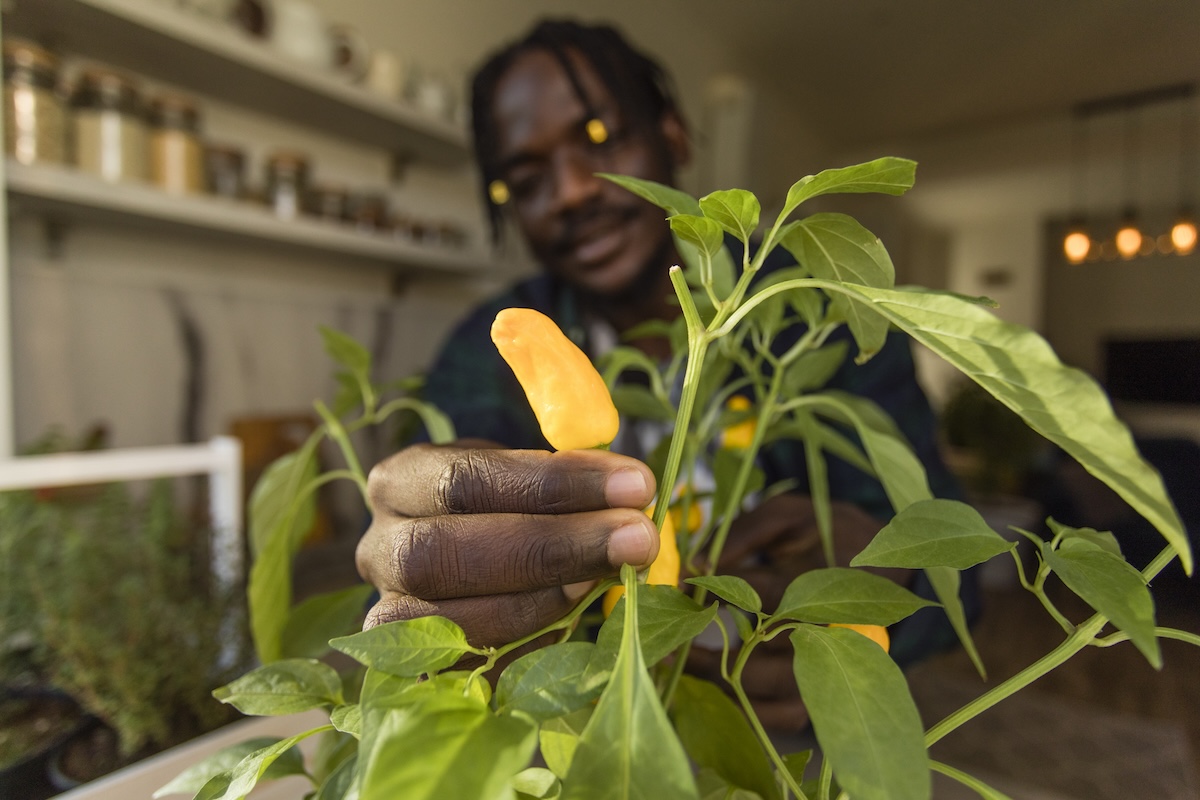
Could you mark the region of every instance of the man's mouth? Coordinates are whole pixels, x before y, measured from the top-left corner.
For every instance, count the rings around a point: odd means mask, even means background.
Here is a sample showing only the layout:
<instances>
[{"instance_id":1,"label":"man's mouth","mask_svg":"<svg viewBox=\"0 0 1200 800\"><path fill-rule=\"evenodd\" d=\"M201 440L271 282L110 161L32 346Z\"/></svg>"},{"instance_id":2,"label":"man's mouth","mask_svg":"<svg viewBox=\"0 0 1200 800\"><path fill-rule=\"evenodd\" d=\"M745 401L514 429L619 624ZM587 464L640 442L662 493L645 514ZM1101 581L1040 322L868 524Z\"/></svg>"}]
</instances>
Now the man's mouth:
<instances>
[{"instance_id":1,"label":"man's mouth","mask_svg":"<svg viewBox=\"0 0 1200 800\"><path fill-rule=\"evenodd\" d=\"M564 256L585 266L598 265L610 259L623 245L625 227L636 215L636 209L618 208L596 212L569 221L557 249Z\"/></svg>"}]
</instances>

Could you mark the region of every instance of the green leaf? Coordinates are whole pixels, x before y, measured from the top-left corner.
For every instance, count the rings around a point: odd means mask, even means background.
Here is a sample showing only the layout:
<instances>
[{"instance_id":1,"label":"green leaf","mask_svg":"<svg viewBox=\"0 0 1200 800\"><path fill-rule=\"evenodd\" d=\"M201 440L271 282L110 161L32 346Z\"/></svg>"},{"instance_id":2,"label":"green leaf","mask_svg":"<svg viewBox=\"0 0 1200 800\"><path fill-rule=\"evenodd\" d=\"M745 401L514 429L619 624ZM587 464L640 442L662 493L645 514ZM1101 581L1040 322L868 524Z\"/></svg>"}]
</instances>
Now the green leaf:
<instances>
[{"instance_id":1,"label":"green leaf","mask_svg":"<svg viewBox=\"0 0 1200 800\"><path fill-rule=\"evenodd\" d=\"M1048 543L1042 546L1042 555L1050 569L1075 593L1112 622L1114 626L1128 634L1130 639L1155 669L1161 669L1162 661L1158 640L1155 635L1155 613L1153 599L1142 575L1122 558L1093 544L1062 550L1052 550Z\"/></svg>"},{"instance_id":2,"label":"green leaf","mask_svg":"<svg viewBox=\"0 0 1200 800\"><path fill-rule=\"evenodd\" d=\"M388 402L380 411L377 423L381 422L396 411L407 410L415 413L420 417L432 444L448 444L457 438L455 427L451 419L433 404L409 397L400 397Z\"/></svg>"},{"instance_id":3,"label":"green leaf","mask_svg":"<svg viewBox=\"0 0 1200 800\"><path fill-rule=\"evenodd\" d=\"M699 199L699 204L704 216L717 222L721 227L747 245L759 223L760 207L759 201L751 192L741 189L715 191Z\"/></svg>"},{"instance_id":4,"label":"green leaf","mask_svg":"<svg viewBox=\"0 0 1200 800\"><path fill-rule=\"evenodd\" d=\"M330 715L330 721L338 731L350 734L356 737L360 735L362 722L361 707L358 703L340 705L333 709Z\"/></svg>"},{"instance_id":5,"label":"green leaf","mask_svg":"<svg viewBox=\"0 0 1200 800\"><path fill-rule=\"evenodd\" d=\"M827 170L801 179L790 187L779 220L783 220L802 203L816 196L835 193L880 193L899 196L912 187L915 180L916 162L906 159L886 157L850 167Z\"/></svg>"},{"instance_id":6,"label":"green leaf","mask_svg":"<svg viewBox=\"0 0 1200 800\"><path fill-rule=\"evenodd\" d=\"M674 587L655 585L642 585L639 593L640 657L647 664L655 664L685 642L691 640L708 626L716 615L718 604L703 608ZM623 596L603 625L597 637L596 647L585 674L585 685L595 686L614 666L624 639L624 627L626 615L622 613L625 600Z\"/></svg>"},{"instance_id":7,"label":"green leaf","mask_svg":"<svg viewBox=\"0 0 1200 800\"><path fill-rule=\"evenodd\" d=\"M584 686L583 677L596 646L589 642L565 642L548 646L522 656L505 669L496 686L497 713L521 712L540 722L548 719L560 717L587 705L599 695L599 687L589 688Z\"/></svg>"},{"instance_id":8,"label":"green leaf","mask_svg":"<svg viewBox=\"0 0 1200 800\"><path fill-rule=\"evenodd\" d=\"M530 767L517 774L512 781L512 787L518 794L518 800L529 798L533 800L553 800L558 797L561 791L561 784L557 776L550 770L538 767Z\"/></svg>"},{"instance_id":9,"label":"green leaf","mask_svg":"<svg viewBox=\"0 0 1200 800\"><path fill-rule=\"evenodd\" d=\"M1120 557L1122 553L1118 540L1111 532L1103 532L1090 528L1073 528L1057 522L1052 518L1048 518L1047 523L1054 537L1063 537L1059 548L1068 549L1079 545L1083 542L1097 546Z\"/></svg>"},{"instance_id":10,"label":"green leaf","mask_svg":"<svg viewBox=\"0 0 1200 800\"><path fill-rule=\"evenodd\" d=\"M704 576L686 579L686 583L702 587L724 600L742 609L756 613L762 611L762 601L758 594L748 582L740 577L729 575L717 575L713 576Z\"/></svg>"},{"instance_id":11,"label":"green leaf","mask_svg":"<svg viewBox=\"0 0 1200 800\"><path fill-rule=\"evenodd\" d=\"M715 482L715 487L712 504L715 514L731 513L736 516L741 511L740 506L730 509L730 503L740 499L733 496L737 475L747 454L739 449L719 448L714 455L712 469ZM742 500L761 490L765 483L765 473L756 464L751 471Z\"/></svg>"},{"instance_id":12,"label":"green leaf","mask_svg":"<svg viewBox=\"0 0 1200 800\"><path fill-rule=\"evenodd\" d=\"M154 798L175 794L196 794L217 775L229 772L247 755L271 746L282 740L278 737L256 737L227 747L190 766L165 785L154 792ZM263 776L264 780L280 778L304 772L303 755L297 750L288 750L274 762Z\"/></svg>"},{"instance_id":13,"label":"green leaf","mask_svg":"<svg viewBox=\"0 0 1200 800\"><path fill-rule=\"evenodd\" d=\"M460 627L446 618L432 616L386 623L351 636L334 639L330 643L333 648L350 656L370 667L399 677L414 677L443 669L453 664L471 649Z\"/></svg>"},{"instance_id":14,"label":"green leaf","mask_svg":"<svg viewBox=\"0 0 1200 800\"><path fill-rule=\"evenodd\" d=\"M622 569L626 590L623 612L625 617L619 654L607 687L580 739L564 784L563 800L597 800L639 798L673 798L699 800L687 757L659 700L657 691L648 673L639 640L639 607L647 586L638 584L632 567L626 564ZM631 593L638 599L629 603Z\"/></svg>"},{"instance_id":15,"label":"green leaf","mask_svg":"<svg viewBox=\"0 0 1200 800\"><path fill-rule=\"evenodd\" d=\"M677 189L657 182L620 175L604 173L597 173L602 177L626 189L634 194L663 209L670 215L688 214L697 216L702 215L701 207L695 198Z\"/></svg>"},{"instance_id":16,"label":"green leaf","mask_svg":"<svg viewBox=\"0 0 1200 800\"><path fill-rule=\"evenodd\" d=\"M419 681L405 689L399 699L401 704L419 701L422 695L448 693L469 699L483 706L489 705L491 698L491 687L487 680L480 677L467 670L441 672L426 679Z\"/></svg>"},{"instance_id":17,"label":"green leaf","mask_svg":"<svg viewBox=\"0 0 1200 800\"><path fill-rule=\"evenodd\" d=\"M341 679L332 667L312 659L288 659L271 663L255 669L232 682L213 691L213 696L220 701L233 706L244 714L264 716L288 715L319 707L337 705L342 702Z\"/></svg>"},{"instance_id":18,"label":"green leaf","mask_svg":"<svg viewBox=\"0 0 1200 800\"><path fill-rule=\"evenodd\" d=\"M443 800L447 798L477 798L487 800L512 797L510 780L527 765L536 747L536 727L524 718L512 715L496 716L487 709L463 698L440 696L423 703L386 711L369 762L362 771L361 800Z\"/></svg>"},{"instance_id":19,"label":"green leaf","mask_svg":"<svg viewBox=\"0 0 1200 800\"><path fill-rule=\"evenodd\" d=\"M959 595L961 580L959 571L949 567L927 567L924 572L966 652L982 678L986 679L986 670L971 636L963 604Z\"/></svg>"},{"instance_id":20,"label":"green leaf","mask_svg":"<svg viewBox=\"0 0 1200 800\"><path fill-rule=\"evenodd\" d=\"M721 224L715 220L707 217L688 214L678 214L669 218L670 226L675 235L697 248L700 254L710 259L718 254L724 248L724 236Z\"/></svg>"},{"instance_id":21,"label":"green leaf","mask_svg":"<svg viewBox=\"0 0 1200 800\"><path fill-rule=\"evenodd\" d=\"M802 354L787 366L781 388L783 397L792 397L823 387L833 376L845 361L848 344L845 340L831 343L816 350L809 351Z\"/></svg>"},{"instance_id":22,"label":"green leaf","mask_svg":"<svg viewBox=\"0 0 1200 800\"><path fill-rule=\"evenodd\" d=\"M566 776L580 737L593 712L593 708L587 707L565 716L543 722L539 733L540 749L543 759L547 765L560 779Z\"/></svg>"},{"instance_id":23,"label":"green leaf","mask_svg":"<svg viewBox=\"0 0 1200 800\"><path fill-rule=\"evenodd\" d=\"M352 373L366 378L370 370L371 360L370 355L366 348L353 338L346 334L322 325L318 327L323 340L326 351L336 363L346 368Z\"/></svg>"},{"instance_id":24,"label":"green leaf","mask_svg":"<svg viewBox=\"0 0 1200 800\"><path fill-rule=\"evenodd\" d=\"M402 677L389 674L380 670L368 668L365 673L360 694L360 706L364 708L369 707L395 707L404 703L404 698L407 693L417 682L417 676Z\"/></svg>"},{"instance_id":25,"label":"green leaf","mask_svg":"<svg viewBox=\"0 0 1200 800\"><path fill-rule=\"evenodd\" d=\"M778 610L772 616L772 620L790 619L813 623L846 623L891 625L910 615L920 608L935 605L885 578L860 570L836 567L816 569L802 574L792 581L785 591Z\"/></svg>"},{"instance_id":26,"label":"green leaf","mask_svg":"<svg viewBox=\"0 0 1200 800\"><path fill-rule=\"evenodd\" d=\"M990 528L979 512L965 503L942 499L932 499L912 503L897 514L851 562L851 566L923 568L937 566L965 569L1013 549L1016 544L1007 541Z\"/></svg>"},{"instance_id":27,"label":"green leaf","mask_svg":"<svg viewBox=\"0 0 1200 800\"><path fill-rule=\"evenodd\" d=\"M297 744L312 735L332 730L332 726L324 725L279 741L246 755L230 772L229 781L223 792L212 796L212 800L242 800L252 791L259 780L266 779L268 771L275 762Z\"/></svg>"},{"instance_id":28,"label":"green leaf","mask_svg":"<svg viewBox=\"0 0 1200 800\"><path fill-rule=\"evenodd\" d=\"M719 688L710 682L684 675L680 678L672 708L672 716L681 741L689 756L698 766L712 769L733 786L753 791L766 800L775 800L779 795L770 761L741 709Z\"/></svg>"},{"instance_id":29,"label":"green leaf","mask_svg":"<svg viewBox=\"0 0 1200 800\"><path fill-rule=\"evenodd\" d=\"M762 800L761 796L754 792L736 787L719 775L716 771L709 769L701 769L696 776L696 782L700 800Z\"/></svg>"},{"instance_id":30,"label":"green leaf","mask_svg":"<svg viewBox=\"0 0 1200 800\"><path fill-rule=\"evenodd\" d=\"M610 393L614 404L621 415L641 419L668 422L675 418L675 410L646 387L633 384L619 384L611 388Z\"/></svg>"},{"instance_id":31,"label":"green leaf","mask_svg":"<svg viewBox=\"0 0 1200 800\"><path fill-rule=\"evenodd\" d=\"M358 758L356 754L340 763L322 784L312 800L351 800L358 797L354 787L357 777L357 770Z\"/></svg>"},{"instance_id":32,"label":"green leaf","mask_svg":"<svg viewBox=\"0 0 1200 800\"><path fill-rule=\"evenodd\" d=\"M1128 428L1116 418L1104 390L1084 371L1063 365L1046 341L1030 329L1000 320L990 312L959 297L931 292L844 286L840 289L869 303L907 333L967 375L1024 419L1032 428L1074 457L1086 470L1110 487L1157 528L1178 554L1188 575L1193 571L1193 559L1187 535L1157 471L1139 455Z\"/></svg>"},{"instance_id":33,"label":"green leaf","mask_svg":"<svg viewBox=\"0 0 1200 800\"><path fill-rule=\"evenodd\" d=\"M869 639L849 630L802 625L792 632L795 677L819 743L841 787L856 800L928 800L931 795L931 778L922 722L903 675L893 660Z\"/></svg>"},{"instance_id":34,"label":"green leaf","mask_svg":"<svg viewBox=\"0 0 1200 800\"><path fill-rule=\"evenodd\" d=\"M794 753L788 754L781 756L784 764L794 781L798 784L802 783L804 779L804 774L812 757L812 750L805 750Z\"/></svg>"},{"instance_id":35,"label":"green leaf","mask_svg":"<svg viewBox=\"0 0 1200 800\"><path fill-rule=\"evenodd\" d=\"M329 639L351 633L359 628L366 610L366 603L375 589L367 583L336 591L317 595L305 600L291 610L282 634L281 651L284 658L319 658L329 651Z\"/></svg>"},{"instance_id":36,"label":"green leaf","mask_svg":"<svg viewBox=\"0 0 1200 800\"><path fill-rule=\"evenodd\" d=\"M305 488L310 487L317 474L315 451L321 437L313 434L299 450L283 456L268 466L255 486L250 499L249 520L250 543L253 559L247 591L250 625L259 661L269 663L282 657L282 634L286 624L292 596L292 560L305 534L311 529L315 516L315 496Z\"/></svg>"}]
</instances>

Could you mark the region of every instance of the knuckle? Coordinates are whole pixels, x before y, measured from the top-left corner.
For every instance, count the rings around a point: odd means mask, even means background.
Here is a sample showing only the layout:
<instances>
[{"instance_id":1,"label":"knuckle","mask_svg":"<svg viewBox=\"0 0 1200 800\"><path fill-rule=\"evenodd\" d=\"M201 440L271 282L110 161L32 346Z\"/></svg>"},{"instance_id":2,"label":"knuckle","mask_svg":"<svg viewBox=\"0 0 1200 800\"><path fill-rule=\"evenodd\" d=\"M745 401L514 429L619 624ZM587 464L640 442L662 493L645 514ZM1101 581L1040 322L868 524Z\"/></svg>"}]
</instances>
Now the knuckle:
<instances>
[{"instance_id":1,"label":"knuckle","mask_svg":"<svg viewBox=\"0 0 1200 800\"><path fill-rule=\"evenodd\" d=\"M364 621L363 629L366 630L381 624L398 621L406 621L436 614L436 609L414 597L401 594L388 593L369 610Z\"/></svg>"},{"instance_id":2,"label":"knuckle","mask_svg":"<svg viewBox=\"0 0 1200 800\"><path fill-rule=\"evenodd\" d=\"M409 595L417 597L442 597L455 592L460 586L463 567L457 541L445 518L418 518L403 521L397 528L391 542L390 562L392 585Z\"/></svg>"},{"instance_id":3,"label":"knuckle","mask_svg":"<svg viewBox=\"0 0 1200 800\"><path fill-rule=\"evenodd\" d=\"M504 614L500 615L499 624L497 632L506 643L519 639L538 629L541 625L543 610L543 604L534 594L520 593L510 596L511 604Z\"/></svg>"},{"instance_id":4,"label":"knuckle","mask_svg":"<svg viewBox=\"0 0 1200 800\"><path fill-rule=\"evenodd\" d=\"M464 513L486 507L489 493L488 488L494 475L492 460L487 454L469 450L465 450L458 453L445 464L435 485L435 491L439 507L452 514Z\"/></svg>"}]
</instances>

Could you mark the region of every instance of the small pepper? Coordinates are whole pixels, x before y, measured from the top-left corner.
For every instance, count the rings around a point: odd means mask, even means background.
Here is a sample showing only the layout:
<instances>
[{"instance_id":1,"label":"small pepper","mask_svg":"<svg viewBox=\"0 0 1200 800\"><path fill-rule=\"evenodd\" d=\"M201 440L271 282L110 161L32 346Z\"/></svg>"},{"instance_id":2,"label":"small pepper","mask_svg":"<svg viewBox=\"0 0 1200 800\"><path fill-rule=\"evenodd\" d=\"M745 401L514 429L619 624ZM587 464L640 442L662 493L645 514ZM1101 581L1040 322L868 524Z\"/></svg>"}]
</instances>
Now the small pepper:
<instances>
[{"instance_id":1,"label":"small pepper","mask_svg":"<svg viewBox=\"0 0 1200 800\"><path fill-rule=\"evenodd\" d=\"M751 416L724 429L721 436L721 448L745 450L750 448L756 431L757 421L755 417ZM734 395L726 402L726 409L738 412L749 410L752 406L751 401L746 397L739 395Z\"/></svg>"},{"instance_id":2,"label":"small pepper","mask_svg":"<svg viewBox=\"0 0 1200 800\"><path fill-rule=\"evenodd\" d=\"M620 419L606 385L586 355L566 337L554 322L540 312L525 308L507 308L498 313L491 328L491 337L501 355L513 370L533 409L544 436L555 450L564 450L606 447L616 436Z\"/></svg>"},{"instance_id":3,"label":"small pepper","mask_svg":"<svg viewBox=\"0 0 1200 800\"><path fill-rule=\"evenodd\" d=\"M883 648L885 652L889 652L890 644L890 638L886 627L868 624L832 623L828 627L837 627L850 629L870 639Z\"/></svg>"},{"instance_id":4,"label":"small pepper","mask_svg":"<svg viewBox=\"0 0 1200 800\"><path fill-rule=\"evenodd\" d=\"M658 585L678 586L680 571L680 559L673 515L669 512L664 520L660 536L660 546L658 554L648 569L646 583ZM623 586L614 586L606 592L602 604L603 615L607 617L625 591ZM647 510L647 515L653 515L653 507Z\"/></svg>"}]
</instances>

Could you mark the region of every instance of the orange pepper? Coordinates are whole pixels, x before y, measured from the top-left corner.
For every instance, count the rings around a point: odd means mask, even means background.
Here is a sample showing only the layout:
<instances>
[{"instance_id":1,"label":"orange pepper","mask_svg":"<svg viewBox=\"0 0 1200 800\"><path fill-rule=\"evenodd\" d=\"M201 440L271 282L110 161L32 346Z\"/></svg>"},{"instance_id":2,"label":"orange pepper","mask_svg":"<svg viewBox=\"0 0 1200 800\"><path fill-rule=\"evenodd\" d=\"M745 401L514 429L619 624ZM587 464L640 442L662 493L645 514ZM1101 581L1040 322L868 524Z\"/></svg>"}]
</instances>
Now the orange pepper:
<instances>
[{"instance_id":1,"label":"orange pepper","mask_svg":"<svg viewBox=\"0 0 1200 800\"><path fill-rule=\"evenodd\" d=\"M658 554L648 570L646 583L659 585L678 586L680 571L680 557L673 518L669 512L664 521L660 536L660 546ZM605 618L609 615L624 592L624 586L614 586L607 591L603 599L602 608ZM653 515L653 507L647 513Z\"/></svg>"},{"instance_id":2,"label":"orange pepper","mask_svg":"<svg viewBox=\"0 0 1200 800\"><path fill-rule=\"evenodd\" d=\"M850 629L870 639L883 648L885 652L889 652L890 644L890 639L886 628L882 626L868 624L832 623L827 627L837 627Z\"/></svg>"},{"instance_id":3,"label":"orange pepper","mask_svg":"<svg viewBox=\"0 0 1200 800\"><path fill-rule=\"evenodd\" d=\"M540 312L525 308L507 308L498 313L491 328L491 337L501 355L513 370L531 405L546 439L555 450L587 449L607 446L616 436L620 419L606 385L586 355L566 337L554 322Z\"/></svg>"}]
</instances>

